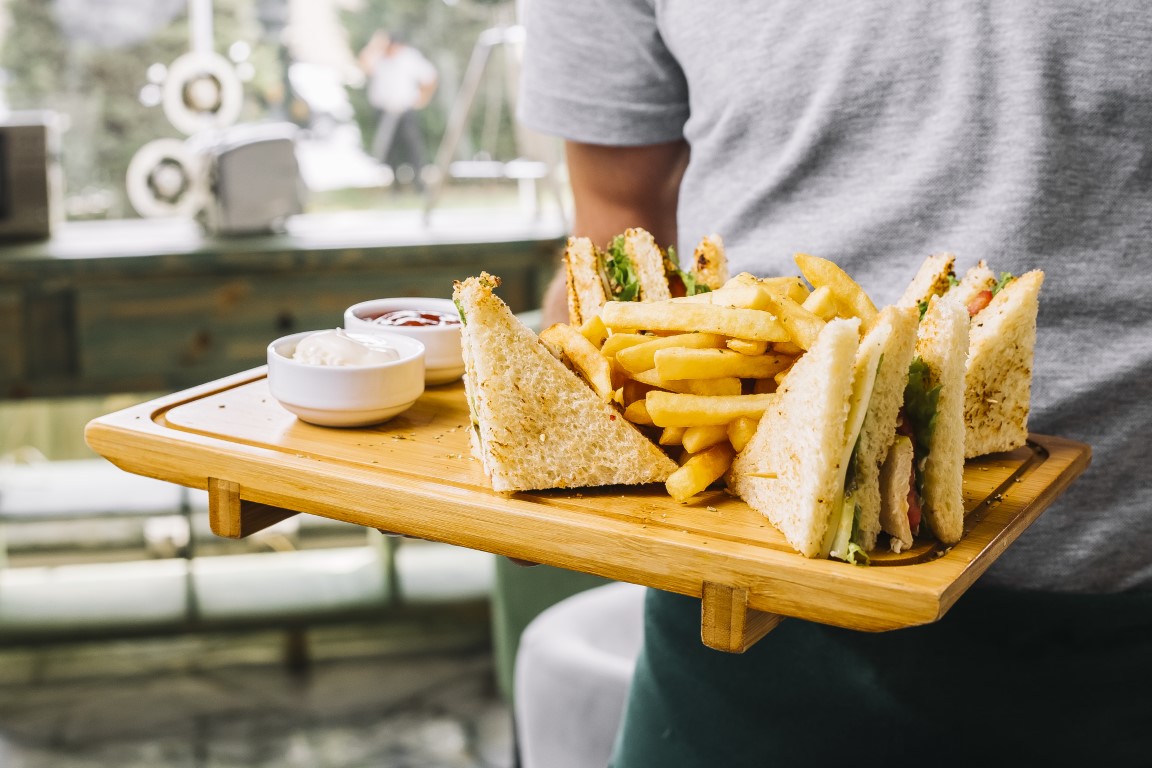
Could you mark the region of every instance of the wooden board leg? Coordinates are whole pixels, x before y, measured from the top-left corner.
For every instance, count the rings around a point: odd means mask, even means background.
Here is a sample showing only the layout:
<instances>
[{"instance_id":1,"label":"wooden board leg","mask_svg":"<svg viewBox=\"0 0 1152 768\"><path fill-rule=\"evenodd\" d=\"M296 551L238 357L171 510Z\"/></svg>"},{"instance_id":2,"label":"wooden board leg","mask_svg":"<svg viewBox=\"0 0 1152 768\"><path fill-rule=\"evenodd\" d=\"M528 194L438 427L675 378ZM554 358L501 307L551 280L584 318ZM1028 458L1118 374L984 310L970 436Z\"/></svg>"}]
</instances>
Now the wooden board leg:
<instances>
[{"instance_id":1,"label":"wooden board leg","mask_svg":"<svg viewBox=\"0 0 1152 768\"><path fill-rule=\"evenodd\" d=\"M701 635L703 643L710 648L731 653L743 653L777 626L784 619L781 615L748 608L748 589L705 582L703 586L701 606Z\"/></svg>"},{"instance_id":2,"label":"wooden board leg","mask_svg":"<svg viewBox=\"0 0 1152 768\"><path fill-rule=\"evenodd\" d=\"M216 535L227 538L242 538L269 527L298 513L297 512L276 507L240 499L240 486L235 482L213 478L208 478L209 516L211 528Z\"/></svg>"}]
</instances>

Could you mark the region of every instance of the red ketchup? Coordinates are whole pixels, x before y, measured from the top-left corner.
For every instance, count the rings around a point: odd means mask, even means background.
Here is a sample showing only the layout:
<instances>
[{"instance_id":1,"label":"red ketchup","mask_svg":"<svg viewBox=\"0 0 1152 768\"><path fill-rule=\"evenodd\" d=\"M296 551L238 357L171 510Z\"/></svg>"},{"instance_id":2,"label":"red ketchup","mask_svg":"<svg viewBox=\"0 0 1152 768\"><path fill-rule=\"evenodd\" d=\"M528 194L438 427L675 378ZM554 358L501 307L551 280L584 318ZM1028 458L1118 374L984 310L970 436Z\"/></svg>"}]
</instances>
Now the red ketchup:
<instances>
[{"instance_id":1,"label":"red ketchup","mask_svg":"<svg viewBox=\"0 0 1152 768\"><path fill-rule=\"evenodd\" d=\"M427 327L440 326L457 326L461 324L458 314L433 310L396 309L374 314L365 315L362 319L375 324L385 326L423 326Z\"/></svg>"}]
</instances>

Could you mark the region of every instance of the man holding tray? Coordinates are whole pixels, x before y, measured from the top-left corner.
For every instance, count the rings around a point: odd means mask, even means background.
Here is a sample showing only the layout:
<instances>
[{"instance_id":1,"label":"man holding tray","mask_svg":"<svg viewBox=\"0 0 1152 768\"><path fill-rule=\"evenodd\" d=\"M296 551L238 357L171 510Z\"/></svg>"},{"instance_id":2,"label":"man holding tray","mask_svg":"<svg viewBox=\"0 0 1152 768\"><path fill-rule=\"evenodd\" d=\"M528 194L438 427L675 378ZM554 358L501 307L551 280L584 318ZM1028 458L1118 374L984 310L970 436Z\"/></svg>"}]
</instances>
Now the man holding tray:
<instances>
[{"instance_id":1,"label":"man holding tray","mask_svg":"<svg viewBox=\"0 0 1152 768\"><path fill-rule=\"evenodd\" d=\"M1078 0L984 4L900 0L713 4L640 0L534 0L526 6L527 43L520 109L528 127L565 138L576 209L574 232L602 245L616 233L639 225L684 254L706 233L724 236L732 273L793 274L792 254L801 250L834 259L882 305L895 301L926 254L951 250L966 267L980 259L1015 273L1044 269L1030 429L1091 444L1094 464L943 618L930 626L869 635L790 619L743 655L720 654L700 644L700 601L650 590L646 604L645 641L613 765L617 768L825 764L841 759L855 764L1072 763L1131 764L1147 762L1149 693L1152 688L1152 322L1152 89L1152 18L1136 0L1101 7ZM563 320L563 286L556 283L546 306L552 320Z\"/></svg>"}]
</instances>

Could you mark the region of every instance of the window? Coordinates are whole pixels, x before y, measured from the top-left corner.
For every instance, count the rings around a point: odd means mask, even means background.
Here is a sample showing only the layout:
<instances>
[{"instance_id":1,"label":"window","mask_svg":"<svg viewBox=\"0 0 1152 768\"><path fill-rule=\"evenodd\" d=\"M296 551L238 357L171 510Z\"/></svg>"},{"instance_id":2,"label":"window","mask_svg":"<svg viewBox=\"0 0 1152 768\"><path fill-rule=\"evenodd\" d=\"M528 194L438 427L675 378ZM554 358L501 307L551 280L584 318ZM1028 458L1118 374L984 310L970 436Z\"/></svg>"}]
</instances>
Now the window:
<instances>
[{"instance_id":1,"label":"window","mask_svg":"<svg viewBox=\"0 0 1152 768\"><path fill-rule=\"evenodd\" d=\"M301 175L308 188L305 211L420 205L421 175L410 159L390 157L383 164L371 156L378 115L368 102L365 75L357 63L357 54L378 29L391 30L425 55L439 74L439 86L428 105L416 114L416 135L424 144L425 163L431 166L442 143L474 46L485 29L514 22L513 3L464 0L104 0L96 4L87 0L0 0L0 110L50 110L61 116L61 163L64 178L63 215L68 220L132 218L141 215L128 190L130 166L157 139L185 149L190 157L147 156L146 194L165 204L151 214L179 212L189 186L179 174L181 163L195 164L212 127L189 135L173 114L172 91L195 114L218 115L235 107L237 124L288 123L295 126ZM453 160L515 159L519 154L509 106L514 86L497 65L488 67L469 115L467 130L453 144ZM494 174L462 173L453 185L455 200L464 205L491 205ZM217 69L193 82L183 80L189 50L197 49L201 66L211 56ZM503 182L497 186L515 200L515 186ZM238 103L225 94L230 84L238 86ZM504 52L495 50L492 62L501 65Z\"/></svg>"}]
</instances>

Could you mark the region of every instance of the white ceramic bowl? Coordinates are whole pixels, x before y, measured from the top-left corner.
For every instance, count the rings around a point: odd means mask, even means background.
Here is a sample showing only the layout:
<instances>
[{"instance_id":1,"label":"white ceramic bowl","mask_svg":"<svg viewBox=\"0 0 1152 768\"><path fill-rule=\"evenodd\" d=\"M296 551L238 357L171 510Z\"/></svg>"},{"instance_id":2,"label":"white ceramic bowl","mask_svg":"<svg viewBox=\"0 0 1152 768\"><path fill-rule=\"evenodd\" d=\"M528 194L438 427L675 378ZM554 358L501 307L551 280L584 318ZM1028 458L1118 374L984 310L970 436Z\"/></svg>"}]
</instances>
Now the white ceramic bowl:
<instances>
[{"instance_id":1,"label":"white ceramic bowl","mask_svg":"<svg viewBox=\"0 0 1152 768\"><path fill-rule=\"evenodd\" d=\"M298 342L317 331L308 331L279 338L267 347L269 392L288 410L304 421L322 426L345 427L365 426L385 421L409 408L424 392L424 347L419 342L401 334L388 336L389 345L399 350L400 358L389 362L366 365L332 366L306 364L292 359Z\"/></svg>"},{"instance_id":2,"label":"white ceramic bowl","mask_svg":"<svg viewBox=\"0 0 1152 768\"><path fill-rule=\"evenodd\" d=\"M344 316L344 329L353 333L389 333L400 334L420 341L426 348L425 370L426 384L432 386L448 383L457 380L463 375L464 367L461 346L461 325L437 326L385 326L372 322L369 318L391 310L429 310L441 312L459 318L458 311L452 299L413 297L398 297L371 300L355 304L346 310Z\"/></svg>"}]
</instances>

